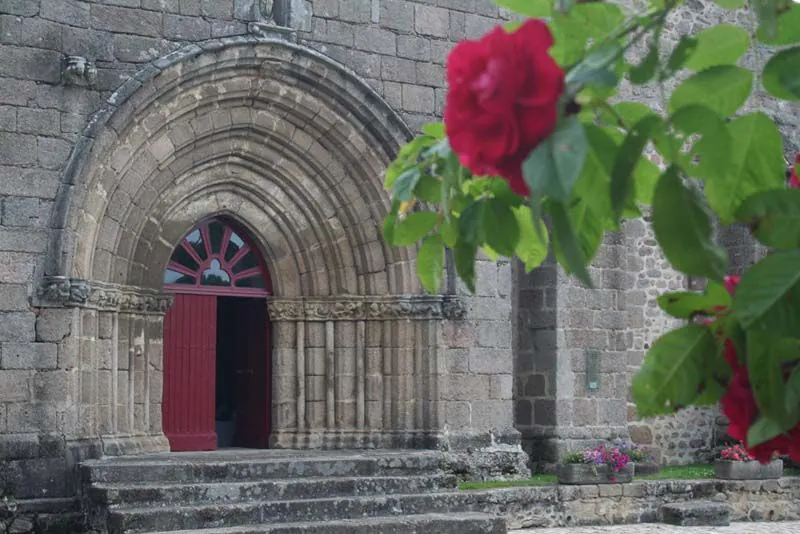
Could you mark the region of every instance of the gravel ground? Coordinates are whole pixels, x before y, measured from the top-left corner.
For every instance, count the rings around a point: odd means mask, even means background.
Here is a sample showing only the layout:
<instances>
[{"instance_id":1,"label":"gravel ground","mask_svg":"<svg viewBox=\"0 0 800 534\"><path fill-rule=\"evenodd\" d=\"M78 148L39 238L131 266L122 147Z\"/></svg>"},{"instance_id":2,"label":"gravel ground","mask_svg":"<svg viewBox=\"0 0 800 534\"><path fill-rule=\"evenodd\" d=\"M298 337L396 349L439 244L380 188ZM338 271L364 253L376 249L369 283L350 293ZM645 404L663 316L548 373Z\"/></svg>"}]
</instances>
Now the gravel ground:
<instances>
[{"instance_id":1,"label":"gravel ground","mask_svg":"<svg viewBox=\"0 0 800 534\"><path fill-rule=\"evenodd\" d=\"M643 524L610 526L594 527L539 528L511 531L511 533L524 534L800 534L800 522L737 522L728 527L680 527L662 524Z\"/></svg>"}]
</instances>

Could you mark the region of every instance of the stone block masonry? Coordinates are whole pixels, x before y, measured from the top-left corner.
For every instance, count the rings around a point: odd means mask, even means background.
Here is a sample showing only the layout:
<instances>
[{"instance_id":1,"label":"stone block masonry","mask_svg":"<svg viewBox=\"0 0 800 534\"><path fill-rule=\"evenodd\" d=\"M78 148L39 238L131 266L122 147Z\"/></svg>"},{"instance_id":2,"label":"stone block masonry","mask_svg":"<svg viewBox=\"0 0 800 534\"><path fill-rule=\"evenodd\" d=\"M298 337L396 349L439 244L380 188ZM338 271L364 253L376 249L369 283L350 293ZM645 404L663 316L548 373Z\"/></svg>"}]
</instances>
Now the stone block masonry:
<instances>
[{"instance_id":1,"label":"stone block masonry","mask_svg":"<svg viewBox=\"0 0 800 534\"><path fill-rule=\"evenodd\" d=\"M158 291L170 249L198 219L221 211L241 217L269 249L279 296L327 297L419 294L413 275L413 251L388 251L380 241L380 216L387 202L378 177L401 143L423 124L440 117L444 109L446 56L457 41L478 36L509 17L487 0L95 0L0 0L0 285L0 458L14 467L3 479L18 498L74 496L72 468L76 459L165 449L161 425L163 300ZM396 442L434 445L447 451L454 470L471 477L524 475L519 446L520 429L537 460L595 439L625 434L662 451L667 462L688 461L708 438L704 413L656 422L629 421L628 383L649 343L667 324L653 306L656 291L685 284L658 256L644 227L632 221L621 234L609 237L592 270L600 290L581 289L551 263L524 277L509 262L478 261L478 291L471 296L448 274L447 290L466 310L464 315L445 313L446 299L413 330L400 318L382 326L352 318L344 325L297 327L289 318L276 334L276 436L298 446L329 442L338 431L302 434L302 425L357 421L374 429L397 429ZM98 70L94 84L68 84L61 74L64 55L85 56ZM721 19L709 2L702 2L680 16L703 24ZM331 383L315 364L339 354L346 372ZM779 109L789 144L797 145L798 110ZM589 351L600 352L599 390L586 390ZM736 236L727 239L745 264L751 252ZM651 101L655 96L646 86L632 97ZM290 28L269 28L269 17ZM358 429L341 442L355 443ZM359 368L357 354L370 354ZM338 402L355 390L357 399Z\"/></svg>"}]
</instances>

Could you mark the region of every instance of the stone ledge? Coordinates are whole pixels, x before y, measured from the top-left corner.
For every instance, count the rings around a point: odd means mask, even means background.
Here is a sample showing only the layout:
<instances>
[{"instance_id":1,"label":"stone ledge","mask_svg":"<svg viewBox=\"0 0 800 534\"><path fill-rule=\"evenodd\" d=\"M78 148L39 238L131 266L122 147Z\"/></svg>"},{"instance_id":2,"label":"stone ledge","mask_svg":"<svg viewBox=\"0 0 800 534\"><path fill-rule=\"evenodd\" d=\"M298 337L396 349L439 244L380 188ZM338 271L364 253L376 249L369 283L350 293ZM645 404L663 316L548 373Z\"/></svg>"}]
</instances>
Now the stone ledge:
<instances>
[{"instance_id":1,"label":"stone ledge","mask_svg":"<svg viewBox=\"0 0 800 534\"><path fill-rule=\"evenodd\" d=\"M638 481L614 486L622 489L621 494L605 495L601 485L591 486L539 486L465 492L471 510L478 510L504 516L510 530L535 527L559 527L649 523L661 521L660 507L669 503L679 504L713 500L718 505L729 507L731 521L779 521L800 520L800 477L787 477L779 480L732 481L711 479L707 480Z\"/></svg>"},{"instance_id":2,"label":"stone ledge","mask_svg":"<svg viewBox=\"0 0 800 534\"><path fill-rule=\"evenodd\" d=\"M730 506L719 502L709 501L692 501L694 502L672 503L668 503L662 506L660 511L663 522L673 525L680 526L730 526Z\"/></svg>"}]
</instances>

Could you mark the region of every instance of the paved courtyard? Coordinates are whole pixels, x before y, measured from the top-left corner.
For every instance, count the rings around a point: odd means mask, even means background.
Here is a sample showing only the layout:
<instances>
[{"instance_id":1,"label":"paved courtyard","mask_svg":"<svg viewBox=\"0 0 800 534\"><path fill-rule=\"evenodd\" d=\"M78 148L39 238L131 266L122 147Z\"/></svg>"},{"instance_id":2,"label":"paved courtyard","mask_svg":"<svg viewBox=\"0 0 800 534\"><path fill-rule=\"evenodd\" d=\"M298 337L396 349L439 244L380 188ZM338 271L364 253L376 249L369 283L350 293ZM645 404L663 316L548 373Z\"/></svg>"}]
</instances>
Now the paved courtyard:
<instances>
[{"instance_id":1,"label":"paved courtyard","mask_svg":"<svg viewBox=\"0 0 800 534\"><path fill-rule=\"evenodd\" d=\"M646 534L783 534L795 534L800 533L800 522L737 522L728 527L679 527L661 524L644 524L591 527L539 528L511 531L517 534Z\"/></svg>"}]
</instances>

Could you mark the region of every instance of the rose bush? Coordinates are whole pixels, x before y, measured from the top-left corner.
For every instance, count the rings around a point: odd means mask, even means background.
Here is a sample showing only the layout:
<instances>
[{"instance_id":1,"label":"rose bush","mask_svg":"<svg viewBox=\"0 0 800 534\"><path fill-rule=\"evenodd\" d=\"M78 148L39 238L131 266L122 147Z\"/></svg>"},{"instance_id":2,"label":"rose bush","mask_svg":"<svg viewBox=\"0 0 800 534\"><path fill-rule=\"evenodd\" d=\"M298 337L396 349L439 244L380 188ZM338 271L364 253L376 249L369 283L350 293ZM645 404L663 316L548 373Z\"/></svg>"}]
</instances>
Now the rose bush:
<instances>
[{"instance_id":1,"label":"rose bush","mask_svg":"<svg viewBox=\"0 0 800 534\"><path fill-rule=\"evenodd\" d=\"M543 262L550 252L565 271L592 288L589 266L608 232L619 230L626 219L640 217L645 209L664 256L683 275L707 281L704 291L670 291L657 297L662 311L685 322L653 342L631 387L639 417L671 414L688 406L720 405L730 420L730 435L744 442L749 452L766 463L774 452L800 456L800 185L797 159L787 178L786 147L775 120L760 111L742 111L756 89L776 100L800 102L800 5L789 0L762 0L747 7L744 0L715 0L723 10L744 10L736 20L754 17L750 27L719 23L673 42L661 36L680 0L650 0L647 7L566 0L495 0L500 5L528 18L494 29L481 39L459 43L447 59L448 89L443 123L427 124L422 133L402 148L385 177L393 200L384 224L384 239L393 246L418 245L415 265L424 289L438 292L448 248L458 276L474 292L476 254L519 258L528 272ZM770 253L736 277L725 277L733 269L727 251L715 242L715 227L744 226ZM650 86L648 92L661 96L658 107L617 97L621 82ZM757 74L738 64L755 43L762 58Z\"/></svg>"},{"instance_id":2,"label":"rose bush","mask_svg":"<svg viewBox=\"0 0 800 534\"><path fill-rule=\"evenodd\" d=\"M508 180L513 191L527 197L529 192L522 175L522 165L528 154L554 131L558 117L558 104L564 89L564 73L548 52L554 41L549 29L541 20L529 19L512 34L498 27L478 41L464 41L458 44L450 54L447 63L447 81L450 89L447 94L444 117L446 134L452 148L464 165L476 176L499 175Z\"/></svg>"}]
</instances>

